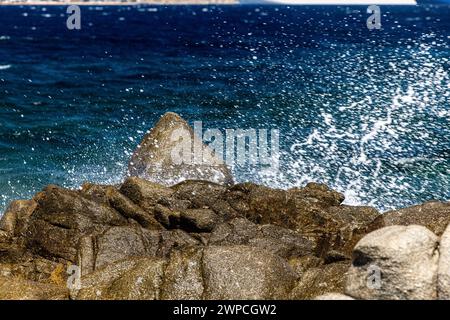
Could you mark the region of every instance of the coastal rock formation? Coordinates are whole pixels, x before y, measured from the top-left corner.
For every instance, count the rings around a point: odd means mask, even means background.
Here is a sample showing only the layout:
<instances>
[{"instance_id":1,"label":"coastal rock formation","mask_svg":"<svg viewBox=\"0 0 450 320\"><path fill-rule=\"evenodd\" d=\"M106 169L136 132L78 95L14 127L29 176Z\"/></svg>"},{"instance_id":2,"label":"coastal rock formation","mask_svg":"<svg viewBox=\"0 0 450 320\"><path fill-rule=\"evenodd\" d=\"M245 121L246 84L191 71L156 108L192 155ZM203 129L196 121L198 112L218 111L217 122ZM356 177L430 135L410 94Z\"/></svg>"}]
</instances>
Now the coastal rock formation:
<instances>
[{"instance_id":1,"label":"coastal rock formation","mask_svg":"<svg viewBox=\"0 0 450 320\"><path fill-rule=\"evenodd\" d=\"M301 277L294 288L291 293L290 298L296 300L313 299L318 296L324 295L331 291L340 293L344 292L346 273L350 265L348 262L338 262L336 263L324 264L314 267L307 268L301 275Z\"/></svg>"},{"instance_id":2,"label":"coastal rock formation","mask_svg":"<svg viewBox=\"0 0 450 320\"><path fill-rule=\"evenodd\" d=\"M57 300L68 299L68 292L65 287L56 285L24 280L20 278L0 276L0 300Z\"/></svg>"},{"instance_id":3,"label":"coastal rock formation","mask_svg":"<svg viewBox=\"0 0 450 320\"><path fill-rule=\"evenodd\" d=\"M349 257L345 255L345 241L335 241L343 236L339 223L349 207L340 205L341 196L321 185L310 185L302 189L284 191L253 185L253 194L243 196L236 193L246 185L227 187L206 181L186 181L169 188L135 177L130 177L121 186L108 186L84 184L80 190L69 190L54 186L48 186L31 200L13 203L1 220L3 236L0 246L0 272L8 279L20 279L35 289L34 282L50 285L66 291L66 295L36 295L32 292L23 296L33 298L69 297L78 299L289 299L294 288L308 288L311 294L302 296L300 292L295 298L310 298L324 290L310 288L321 288L323 281L339 284L327 287L342 290L342 278L349 264ZM304 210L296 201L313 204L322 209L310 221L309 226L299 226L296 221L296 213L306 215ZM365 210L355 207L352 215L347 216L352 225L362 225L363 229L374 219ZM265 203L261 209L254 200L275 197L290 199L284 209L289 211L289 220L275 212L282 207L282 202ZM72 266L79 268L80 286L66 286L72 275L66 272ZM312 231L302 232L307 227ZM325 280L329 276L334 280Z\"/></svg>"},{"instance_id":4,"label":"coastal rock formation","mask_svg":"<svg viewBox=\"0 0 450 320\"><path fill-rule=\"evenodd\" d=\"M129 176L135 176L164 185L169 186L185 180L190 180L194 179L210 181L226 185L232 184L233 180L230 171L223 161L216 156L213 151L204 144L199 136L194 131L185 120L175 113L169 112L163 116L149 133L145 135L142 141L135 151L130 161L128 169Z\"/></svg>"},{"instance_id":5,"label":"coastal rock formation","mask_svg":"<svg viewBox=\"0 0 450 320\"><path fill-rule=\"evenodd\" d=\"M78 190L71 190L52 185L46 187L31 199L12 202L0 220L0 299L315 299L374 299L378 298L413 299L449 298L449 229L443 233L449 218L448 203L430 203L389 213L384 217L371 207L343 205L344 196L322 184L310 183L303 187L282 190L250 183L231 184L232 179L225 167L210 166L205 175L192 174L192 180L179 179L181 173L190 172L185 168L173 169L167 162L172 141L170 133L180 127L191 135L192 131L178 115L168 114L163 117L137 150L130 165L130 175L119 185L111 186L86 183ZM373 264L380 267L382 286L376 290L367 287L367 267ZM192 167L192 173L204 171L203 163ZM423 224L442 236L439 247L439 238L425 227L411 224ZM422 218L417 212L427 211L427 218ZM215 179L217 171L224 173L219 180ZM404 225L381 228L391 224ZM409 209L412 217L405 216Z\"/></svg>"},{"instance_id":6,"label":"coastal rock formation","mask_svg":"<svg viewBox=\"0 0 450 320\"><path fill-rule=\"evenodd\" d=\"M412 225L410 226L390 226L372 232L359 241L354 250L352 265L349 270L345 291L347 295L360 299L385 299L389 300L420 299L436 299L438 257L438 237L425 227Z\"/></svg>"},{"instance_id":7,"label":"coastal rock formation","mask_svg":"<svg viewBox=\"0 0 450 320\"><path fill-rule=\"evenodd\" d=\"M325 256L329 250L335 250L341 252L343 256L351 257L351 251L354 245L362 236L371 231L374 225L374 220L380 215L376 209L369 207L352 207L340 204L344 201L344 196L322 184L310 183L302 188L294 188L287 190L274 189L250 183L243 183L231 187L225 197L228 202L240 215L257 224L272 224L298 232L315 243L317 253L321 256Z\"/></svg>"},{"instance_id":8,"label":"coastal rock formation","mask_svg":"<svg viewBox=\"0 0 450 320\"><path fill-rule=\"evenodd\" d=\"M378 227L397 225L421 225L426 227L440 237L444 231L446 227L450 222L450 202L430 201L425 203L403 209L386 212L375 221L378 225Z\"/></svg>"},{"instance_id":9,"label":"coastal rock formation","mask_svg":"<svg viewBox=\"0 0 450 320\"><path fill-rule=\"evenodd\" d=\"M440 245L440 256L438 268L438 295L439 299L446 300L450 300L450 223L446 229L441 238Z\"/></svg>"},{"instance_id":10,"label":"coastal rock formation","mask_svg":"<svg viewBox=\"0 0 450 320\"><path fill-rule=\"evenodd\" d=\"M261 249L248 246L210 246L204 251L203 264L203 269L205 280L205 291L204 298L209 300L213 299L285 299L288 295L297 277L292 269L287 262L280 257Z\"/></svg>"}]
</instances>

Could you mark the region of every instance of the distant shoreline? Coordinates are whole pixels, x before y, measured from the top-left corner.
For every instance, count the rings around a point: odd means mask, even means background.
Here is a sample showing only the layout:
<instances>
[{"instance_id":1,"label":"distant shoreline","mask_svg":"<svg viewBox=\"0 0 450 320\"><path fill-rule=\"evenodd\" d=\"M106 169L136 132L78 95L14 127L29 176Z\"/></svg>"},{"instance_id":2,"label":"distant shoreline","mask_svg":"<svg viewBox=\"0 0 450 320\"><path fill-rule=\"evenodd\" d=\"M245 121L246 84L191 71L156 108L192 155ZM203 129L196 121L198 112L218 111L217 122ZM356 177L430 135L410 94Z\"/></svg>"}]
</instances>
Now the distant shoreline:
<instances>
[{"instance_id":1,"label":"distant shoreline","mask_svg":"<svg viewBox=\"0 0 450 320\"><path fill-rule=\"evenodd\" d=\"M11 2L3 2L0 0L0 6L37 6L41 5L52 6L65 6L69 5L90 6L125 6L148 5L162 6L171 5L232 5L243 4L238 0L139 0L134 2L128 1L114 1L110 0L104 1L95 1L91 0L85 1L72 1L68 0L58 1L38 1L40 0L29 1L23 0ZM261 1L260 4L285 5L357 5L366 5L374 2L380 5L417 5L416 1L412 0L395 0L397 1L383 0L376 1L368 0L348 0L344 3L340 3L336 0L312 0L308 3L295 0L273 0L271 1Z\"/></svg>"},{"instance_id":2,"label":"distant shoreline","mask_svg":"<svg viewBox=\"0 0 450 320\"><path fill-rule=\"evenodd\" d=\"M239 1L227 0L216 1L206 0L193 0L173 1L169 0L165 1L164 0L160 1L149 0L147 1L130 2L112 1L63 1L59 2L55 1L22 1L16 2L0 3L0 6L39 6L37 5L60 6L74 5L85 6L132 6L145 4L152 5L162 5L160 6L169 5L230 5L239 4Z\"/></svg>"}]
</instances>

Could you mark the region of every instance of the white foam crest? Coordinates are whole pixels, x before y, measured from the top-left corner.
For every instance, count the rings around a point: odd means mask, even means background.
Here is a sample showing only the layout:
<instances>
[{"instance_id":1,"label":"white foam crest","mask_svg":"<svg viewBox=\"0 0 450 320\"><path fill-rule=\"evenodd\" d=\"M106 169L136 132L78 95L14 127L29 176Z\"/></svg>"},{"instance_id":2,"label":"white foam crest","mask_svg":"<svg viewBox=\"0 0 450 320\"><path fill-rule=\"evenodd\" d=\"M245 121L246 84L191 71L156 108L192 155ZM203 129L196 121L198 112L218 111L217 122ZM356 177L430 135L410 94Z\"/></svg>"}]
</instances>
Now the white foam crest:
<instances>
[{"instance_id":1,"label":"white foam crest","mask_svg":"<svg viewBox=\"0 0 450 320\"><path fill-rule=\"evenodd\" d=\"M397 158L402 154L414 153L409 143L413 143L415 139L435 144L440 142L432 139L433 130L446 129L434 124L437 128L426 127L423 118L429 116L436 116L450 121L448 106L450 78L448 73L442 66L449 62L446 57L437 58L430 55L431 45L423 44L412 55L411 59L390 62L389 67L399 73L396 78L397 88L386 93L391 95L390 103L373 100L371 95L338 107L340 114L333 114L324 107L319 110L323 121L318 121L304 141L296 141L292 144L288 170L293 185L301 185L311 181L323 182L344 193L346 197L345 203L355 205L373 205L383 209L390 209L396 206L394 200L402 193L419 192L401 172L397 172L393 175L385 174L386 170L396 170L392 166L422 162L431 165L442 163L441 159L434 157L413 157ZM376 83L370 89L385 93L385 81L378 88ZM382 198L376 198L375 194L383 194ZM433 37L425 34L424 38Z\"/></svg>"}]
</instances>

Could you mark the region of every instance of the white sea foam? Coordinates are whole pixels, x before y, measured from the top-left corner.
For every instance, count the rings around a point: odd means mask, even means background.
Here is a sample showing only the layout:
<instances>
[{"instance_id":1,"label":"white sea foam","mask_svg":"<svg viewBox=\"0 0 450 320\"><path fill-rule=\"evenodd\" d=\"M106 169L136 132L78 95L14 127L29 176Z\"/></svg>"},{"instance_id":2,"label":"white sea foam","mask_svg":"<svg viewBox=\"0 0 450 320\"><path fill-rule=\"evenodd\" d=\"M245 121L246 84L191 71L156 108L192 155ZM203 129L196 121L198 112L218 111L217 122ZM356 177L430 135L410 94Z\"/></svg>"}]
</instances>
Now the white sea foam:
<instances>
[{"instance_id":1,"label":"white sea foam","mask_svg":"<svg viewBox=\"0 0 450 320\"><path fill-rule=\"evenodd\" d=\"M9 65L0 65L0 70L5 70L10 68L12 66L8 64Z\"/></svg>"},{"instance_id":2,"label":"white sea foam","mask_svg":"<svg viewBox=\"0 0 450 320\"><path fill-rule=\"evenodd\" d=\"M365 87L355 88L355 92L362 91L368 94L364 97L355 95L346 104L329 106L325 99L322 105L318 105L319 115L311 126L310 133L304 139L293 141L289 152L285 157L288 170L285 177L279 177L277 184L283 188L300 185L313 181L323 182L346 195L346 204L357 205L372 205L384 210L404 205L402 197L409 198L413 195L425 194L434 188L433 181L424 179L419 186L405 170L417 170L417 175L425 174L421 170L436 172L436 167L446 167L445 160L441 157L418 152L416 144L420 141L427 141L429 146L441 143L436 133L448 130L441 123L430 123L425 120L429 117L438 117L442 119L449 117L446 92L450 83L450 75L442 66L449 61L444 57L434 57L430 52L438 43L431 45L422 40L434 37L431 33L418 40L418 50L411 50L412 57L408 60L394 60L388 65L398 75L391 82L391 88L385 85L386 81L373 81ZM334 67L343 69L344 74L346 68L337 61ZM445 175L439 176L435 179L449 179ZM273 181L262 181L268 184L273 185ZM286 176L290 182L286 186ZM353 76L351 69L348 76Z\"/></svg>"}]
</instances>

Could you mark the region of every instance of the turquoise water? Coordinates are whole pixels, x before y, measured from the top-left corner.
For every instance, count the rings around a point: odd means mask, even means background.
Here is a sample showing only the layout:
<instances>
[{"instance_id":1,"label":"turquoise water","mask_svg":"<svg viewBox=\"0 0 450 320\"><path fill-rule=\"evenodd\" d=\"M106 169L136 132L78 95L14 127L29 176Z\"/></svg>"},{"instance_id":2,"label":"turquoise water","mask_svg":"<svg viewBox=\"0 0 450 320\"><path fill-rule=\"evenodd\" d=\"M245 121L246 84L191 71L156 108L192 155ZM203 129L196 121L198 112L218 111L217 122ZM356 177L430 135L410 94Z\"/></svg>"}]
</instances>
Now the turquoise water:
<instances>
[{"instance_id":1,"label":"turquoise water","mask_svg":"<svg viewBox=\"0 0 450 320\"><path fill-rule=\"evenodd\" d=\"M0 212L12 199L27 198L51 182L76 189L85 180L102 183L116 183L122 180L131 153L145 133L165 111L176 111L191 122L203 121L203 128L263 128L280 130L281 171L268 174L236 166L233 170L238 181L250 180L281 188L302 185L309 181L323 182L344 193L351 204L371 204L383 210L410 205L432 199L450 200L450 7L382 7L382 30L370 31L366 28L367 13L365 7L187 6L163 7L138 6L134 7L82 7L82 30L70 31L65 28L66 7L0 7Z\"/></svg>"}]
</instances>

